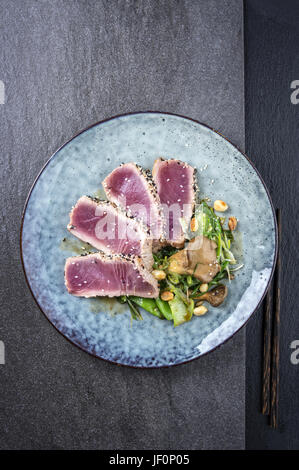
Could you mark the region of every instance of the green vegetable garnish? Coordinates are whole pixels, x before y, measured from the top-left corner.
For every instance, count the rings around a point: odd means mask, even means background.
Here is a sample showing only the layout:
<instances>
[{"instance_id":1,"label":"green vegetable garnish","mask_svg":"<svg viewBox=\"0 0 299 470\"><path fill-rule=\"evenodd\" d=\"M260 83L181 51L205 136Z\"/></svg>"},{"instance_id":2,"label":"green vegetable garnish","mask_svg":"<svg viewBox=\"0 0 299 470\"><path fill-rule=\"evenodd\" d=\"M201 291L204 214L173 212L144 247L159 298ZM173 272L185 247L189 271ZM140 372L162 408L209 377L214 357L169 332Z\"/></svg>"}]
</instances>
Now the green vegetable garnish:
<instances>
[{"instance_id":1,"label":"green vegetable garnish","mask_svg":"<svg viewBox=\"0 0 299 470\"><path fill-rule=\"evenodd\" d=\"M129 296L128 299L131 303L135 303L136 304L153 315L159 317L160 319L164 318L156 303L155 299L146 298L134 296Z\"/></svg>"},{"instance_id":2,"label":"green vegetable garnish","mask_svg":"<svg viewBox=\"0 0 299 470\"><path fill-rule=\"evenodd\" d=\"M131 314L132 318L132 319L137 320L143 320L142 316L139 311L139 310L134 304L129 297L126 297L127 300L126 300L130 309Z\"/></svg>"},{"instance_id":3,"label":"green vegetable garnish","mask_svg":"<svg viewBox=\"0 0 299 470\"><path fill-rule=\"evenodd\" d=\"M175 285L180 283L181 279L181 275L173 273L169 273L168 276L169 281L173 284L175 284Z\"/></svg>"},{"instance_id":4,"label":"green vegetable garnish","mask_svg":"<svg viewBox=\"0 0 299 470\"><path fill-rule=\"evenodd\" d=\"M172 314L172 312L168 302L163 300L159 298L155 299L155 300L158 307L163 316L168 320L172 320L173 319Z\"/></svg>"},{"instance_id":5,"label":"green vegetable garnish","mask_svg":"<svg viewBox=\"0 0 299 470\"><path fill-rule=\"evenodd\" d=\"M163 301L160 297L156 299L151 299L134 296L122 296L117 299L122 303L128 302L131 313L133 319L138 320L142 319L138 306L142 308L153 315L161 319L173 320L174 326L177 326L188 321L192 318L194 310L194 298L198 300L203 293L200 292L201 281L193 276L197 267L197 264L192 274L179 274L167 271L170 265L169 258L180 250L171 246L168 246L153 254L154 260L153 269L163 269L166 273L166 278L159 282L160 291L168 290L174 294L173 300L167 301ZM197 231L193 232L185 227L184 230L185 235L188 240L201 235L214 241L217 245L216 251L217 261L220 266L220 270L212 280L208 284L208 289L215 287L225 278L230 278L230 270L230 265L235 265L236 261L231 250L231 244L234 240L233 233L229 230L222 227L226 218L217 216L212 208L211 208L204 199L195 209L195 214ZM239 266L231 270L234 271L243 267Z\"/></svg>"},{"instance_id":6,"label":"green vegetable garnish","mask_svg":"<svg viewBox=\"0 0 299 470\"><path fill-rule=\"evenodd\" d=\"M188 321L191 319L192 315L183 301L178 295L175 295L174 299L169 301L169 304L171 309L174 325L175 327Z\"/></svg>"},{"instance_id":7,"label":"green vegetable garnish","mask_svg":"<svg viewBox=\"0 0 299 470\"><path fill-rule=\"evenodd\" d=\"M229 262L226 266L227 273L229 277L229 264L237 264L233 254L230 250L231 242L233 240L233 236L231 230L223 229L221 221L223 218L218 217L214 212L213 208L209 207L205 201L202 201L196 209L195 214L198 224L198 228L197 235L202 235L216 242L217 244L217 260L220 265L227 261Z\"/></svg>"}]
</instances>

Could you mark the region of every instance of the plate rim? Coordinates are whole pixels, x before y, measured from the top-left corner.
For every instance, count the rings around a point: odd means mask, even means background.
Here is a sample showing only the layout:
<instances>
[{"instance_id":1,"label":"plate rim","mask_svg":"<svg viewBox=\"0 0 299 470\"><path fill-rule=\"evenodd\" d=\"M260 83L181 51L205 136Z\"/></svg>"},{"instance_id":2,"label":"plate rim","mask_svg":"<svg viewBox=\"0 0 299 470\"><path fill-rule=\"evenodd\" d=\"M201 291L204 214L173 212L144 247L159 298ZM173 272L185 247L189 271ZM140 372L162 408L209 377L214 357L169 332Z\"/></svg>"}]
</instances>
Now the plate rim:
<instances>
[{"instance_id":1,"label":"plate rim","mask_svg":"<svg viewBox=\"0 0 299 470\"><path fill-rule=\"evenodd\" d=\"M247 155L235 144L226 137L218 130L200 121L183 115L165 111L155 111L147 110L145 111L134 111L115 115L96 122L83 129L75 134L58 148L45 163L35 178L27 195L21 217L20 234L19 242L20 244L20 254L22 267L24 274L26 283L36 304L51 325L68 341L82 351L97 359L116 365L136 369L160 369L174 367L189 363L199 359L216 350L222 346L235 336L239 331L245 327L254 314L260 307L271 283L276 266L278 250L278 230L275 210L270 193L259 171ZM40 177L48 165L62 149L77 137L92 128L109 121L123 117L140 114L151 114L175 116L192 122L200 125L214 132L231 144L234 148L238 150L241 154L248 162L256 173L264 188L270 204L274 223L275 239L274 257L271 271L268 282L258 303L245 322L234 332L227 338L218 345L198 356L175 364L169 364L153 366L135 365L117 362L100 356L93 353L76 343L68 337L55 326L42 308L34 294L27 276L23 255L23 250L22 243L24 220L27 208L33 191Z\"/></svg>"}]
</instances>

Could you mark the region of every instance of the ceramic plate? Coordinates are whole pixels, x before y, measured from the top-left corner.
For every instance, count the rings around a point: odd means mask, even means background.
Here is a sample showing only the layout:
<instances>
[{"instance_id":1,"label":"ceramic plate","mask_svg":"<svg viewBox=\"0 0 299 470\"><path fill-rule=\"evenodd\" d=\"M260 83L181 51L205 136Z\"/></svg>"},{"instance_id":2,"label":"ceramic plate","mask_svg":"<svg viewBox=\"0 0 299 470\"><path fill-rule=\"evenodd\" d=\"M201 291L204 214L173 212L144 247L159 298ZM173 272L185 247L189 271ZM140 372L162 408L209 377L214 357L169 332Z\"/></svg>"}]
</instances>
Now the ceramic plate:
<instances>
[{"instance_id":1,"label":"ceramic plate","mask_svg":"<svg viewBox=\"0 0 299 470\"><path fill-rule=\"evenodd\" d=\"M137 367L157 367L177 365L199 357L213 350L227 340L243 326L259 305L271 278L276 256L276 225L271 201L267 190L258 173L248 159L231 143L207 126L184 117L160 113L149 112L118 116L92 126L75 137L56 152L43 169L35 182L27 200L23 217L21 240L22 259L27 280L34 297L42 311L56 328L69 340L90 354L115 363ZM146 168L151 168L155 159L160 156L167 158L177 158L197 167L200 191L203 196L226 201L230 208L226 215L234 215L239 219L238 250L237 255L245 267L236 274L236 278L230 285L227 300L218 308L210 308L205 316L193 318L190 322L173 329L172 322L162 321L143 311L143 321L131 323L129 310L111 315L109 306L95 300L72 297L66 290L64 283L64 266L66 258L74 254L70 235L66 229L70 210L80 196L97 194L105 176L121 163L134 161ZM61 244L65 236L70 243Z\"/></svg>"}]
</instances>

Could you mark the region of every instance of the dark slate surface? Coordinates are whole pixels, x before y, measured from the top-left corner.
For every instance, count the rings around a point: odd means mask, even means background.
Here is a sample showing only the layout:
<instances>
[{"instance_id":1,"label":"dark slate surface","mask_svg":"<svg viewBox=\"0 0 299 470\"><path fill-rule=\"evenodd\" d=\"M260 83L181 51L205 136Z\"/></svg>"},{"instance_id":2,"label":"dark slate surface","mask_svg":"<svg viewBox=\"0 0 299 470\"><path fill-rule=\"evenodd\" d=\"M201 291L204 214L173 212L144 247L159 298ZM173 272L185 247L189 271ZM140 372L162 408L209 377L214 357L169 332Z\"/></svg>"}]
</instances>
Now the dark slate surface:
<instances>
[{"instance_id":1,"label":"dark slate surface","mask_svg":"<svg viewBox=\"0 0 299 470\"><path fill-rule=\"evenodd\" d=\"M298 291L298 217L298 180L299 162L298 158L299 138L298 128L299 118L299 104L292 104L290 98L292 91L290 87L292 81L299 80L299 59L298 55L299 33L299 2L295 0L262 0L247 0L245 13L246 81L246 152L259 169L269 188L275 205L282 209L282 286L281 309L281 346L279 418L279 430L272 430L267 424L267 418L261 415L261 394L262 318L261 311L256 313L247 326L246 371L246 446L250 449L299 449L299 365L293 365L289 359L293 351L290 347L292 341L299 340Z\"/></svg>"},{"instance_id":2,"label":"dark slate surface","mask_svg":"<svg viewBox=\"0 0 299 470\"><path fill-rule=\"evenodd\" d=\"M175 112L199 119L219 129L239 146L244 147L242 2L238 0L214 1L146 2L124 1L55 1L47 2L2 0L0 26L0 79L5 83L6 103L0 106L1 178L1 195L3 206L1 218L1 297L0 338L6 345L6 365L0 367L0 448L37 449L79 448L98 449L123 449L242 448L244 444L245 392L245 364L244 331L214 353L190 364L167 370L135 370L114 366L91 357L70 344L51 326L36 306L27 288L21 268L18 245L20 219L26 196L35 177L54 150L78 131L94 122L118 113L148 109Z\"/></svg>"}]
</instances>

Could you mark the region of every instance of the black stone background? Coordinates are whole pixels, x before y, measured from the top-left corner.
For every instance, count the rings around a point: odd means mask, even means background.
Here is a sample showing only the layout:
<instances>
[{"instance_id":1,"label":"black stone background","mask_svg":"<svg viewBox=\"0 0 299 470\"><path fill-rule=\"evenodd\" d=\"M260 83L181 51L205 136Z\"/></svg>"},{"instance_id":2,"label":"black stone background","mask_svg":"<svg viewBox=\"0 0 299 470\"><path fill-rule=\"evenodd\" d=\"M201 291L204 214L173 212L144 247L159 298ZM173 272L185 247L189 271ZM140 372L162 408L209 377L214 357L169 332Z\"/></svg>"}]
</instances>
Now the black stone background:
<instances>
[{"instance_id":1,"label":"black stone background","mask_svg":"<svg viewBox=\"0 0 299 470\"><path fill-rule=\"evenodd\" d=\"M120 113L153 109L183 114L210 124L242 148L244 144L243 20L243 3L239 0L0 0L0 78L6 85L6 101L0 108L1 233L0 336L6 347L6 365L0 365L0 449L240 449L244 447L245 433L245 330L240 331L234 338L216 351L190 364L164 370L136 370L112 365L88 355L65 340L51 325L37 307L26 285L21 266L19 250L19 232L22 210L29 190L37 174L54 151L76 133L95 122Z\"/></svg>"},{"instance_id":2,"label":"black stone background","mask_svg":"<svg viewBox=\"0 0 299 470\"><path fill-rule=\"evenodd\" d=\"M246 327L246 448L251 449L299 449L299 365L292 365L290 361L291 350L290 345L293 340L299 340L298 275L298 179L299 139L299 104L295 105L290 102L291 89L290 85L292 81L299 80L299 2L288 0L245 0L245 120L246 152L261 173L270 191L275 207L280 207L282 211L282 284L281 315L281 362L280 371L279 430L274 430L267 426L267 418L260 414L261 403L262 311L257 311Z\"/></svg>"},{"instance_id":3,"label":"black stone background","mask_svg":"<svg viewBox=\"0 0 299 470\"><path fill-rule=\"evenodd\" d=\"M64 340L47 322L33 302L21 273L18 246L19 220L26 195L35 176L53 151L76 132L95 121L113 114L152 107L186 114L213 125L242 147L243 137L240 75L238 49L232 49L233 61L225 45L230 37L225 34L239 19L240 9L238 1L175 2L175 11L170 4L153 1L139 10L132 2L125 2L66 1L62 1L0 0L0 79L6 81L8 106L1 106L1 210L1 308L0 337L6 344L7 364L0 367L0 448L55 448L242 448L244 440L243 331L222 348L203 360L168 371L146 371L141 378L140 372L111 366L91 358ZM299 26L298 1L284 0L246 0L245 5L245 47L246 151L261 173L270 190L275 205L283 209L283 275L280 402L280 429L272 431L260 412L262 333L262 311L256 313L246 328L246 446L250 449L299 449L299 367L290 363L290 343L299 337L299 319L296 275L298 228L297 192L299 135L299 106L290 103L290 82L299 79ZM116 8L120 9L121 29L115 29ZM183 409L186 388L191 394L191 403ZM112 40L110 55L105 38ZM123 73L129 63L131 72L127 76ZM197 396L199 386L205 396ZM149 36L146 41L143 37L144 29ZM121 50L113 49L113 45L121 45ZM132 392L136 393L137 401L132 399ZM125 33L125 43L119 41ZM231 60L229 69L224 65Z\"/></svg>"}]
</instances>

